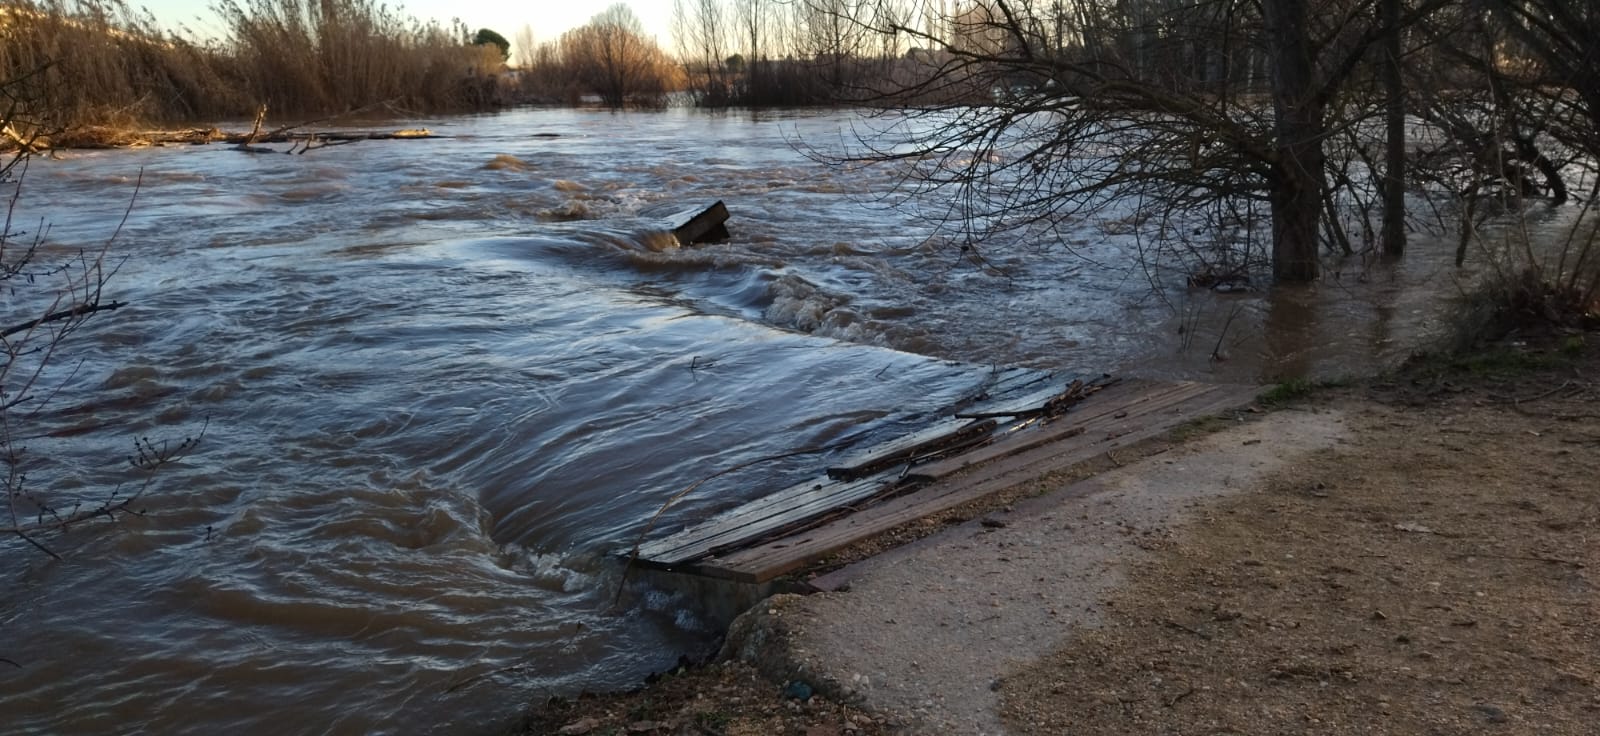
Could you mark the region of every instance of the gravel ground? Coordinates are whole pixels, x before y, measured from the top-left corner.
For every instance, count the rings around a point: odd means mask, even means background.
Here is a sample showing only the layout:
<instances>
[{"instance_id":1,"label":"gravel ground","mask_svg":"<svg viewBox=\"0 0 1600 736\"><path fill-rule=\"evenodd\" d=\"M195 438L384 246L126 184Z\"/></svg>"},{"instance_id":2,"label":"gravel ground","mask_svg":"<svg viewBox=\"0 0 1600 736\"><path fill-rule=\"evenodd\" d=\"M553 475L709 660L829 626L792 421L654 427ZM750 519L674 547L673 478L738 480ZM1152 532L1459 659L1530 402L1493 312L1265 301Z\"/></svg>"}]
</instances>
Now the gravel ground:
<instances>
[{"instance_id":1,"label":"gravel ground","mask_svg":"<svg viewBox=\"0 0 1600 736\"><path fill-rule=\"evenodd\" d=\"M1103 597L1128 580L1129 561L1168 543L1175 526L1192 518L1209 500L1253 486L1313 451L1333 447L1347 435L1343 413L1333 410L1280 412L1200 438L1182 447L1064 487L1039 489L1044 494L833 574L849 578L847 592L775 598L736 627L732 650L777 679L799 679L837 700L860 703L920 733L1003 734L1000 707L1004 679L1018 667L1055 652L1077 627L1099 625L1104 619ZM782 631L782 656L773 656L772 630ZM740 633L762 631L760 645L750 646Z\"/></svg>"}]
</instances>

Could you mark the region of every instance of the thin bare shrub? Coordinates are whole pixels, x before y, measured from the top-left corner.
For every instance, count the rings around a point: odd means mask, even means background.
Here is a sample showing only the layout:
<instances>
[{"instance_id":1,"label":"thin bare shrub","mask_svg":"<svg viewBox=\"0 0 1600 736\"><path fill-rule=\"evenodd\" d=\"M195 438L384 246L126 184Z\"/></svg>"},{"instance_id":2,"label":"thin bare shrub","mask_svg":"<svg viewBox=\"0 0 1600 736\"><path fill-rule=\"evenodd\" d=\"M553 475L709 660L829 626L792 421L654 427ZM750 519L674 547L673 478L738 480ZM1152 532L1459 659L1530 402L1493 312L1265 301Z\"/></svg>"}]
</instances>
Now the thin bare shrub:
<instances>
[{"instance_id":1,"label":"thin bare shrub","mask_svg":"<svg viewBox=\"0 0 1600 736\"><path fill-rule=\"evenodd\" d=\"M97 520L114 521L123 516L142 513L137 501L150 486L152 473L192 449L199 437L170 442L138 438L125 473L114 473L110 486L75 477L80 469L51 452L52 435L39 432L38 417L55 401L70 396L82 383L74 381L86 362L72 360L74 335L94 316L125 306L104 292L117 264L107 256L121 224L100 247L75 252L49 248L44 227L22 229L15 216L22 176L31 153L25 144L0 161L0 181L11 194L0 209L0 387L0 536L20 539L46 555L59 556L52 542L76 527ZM30 78L0 81L8 105L0 113L0 128L17 129L16 112L26 109L36 123L47 108L30 95Z\"/></svg>"},{"instance_id":2,"label":"thin bare shrub","mask_svg":"<svg viewBox=\"0 0 1600 736\"><path fill-rule=\"evenodd\" d=\"M1492 306L1498 321L1530 319L1600 327L1600 212L1596 212L1600 183L1600 161L1600 75L1580 60L1600 55L1600 11L1555 0L1491 0L1481 6L1467 6L1455 14L1440 14L1435 25L1425 28L1440 56L1456 63L1449 76L1436 73L1420 111L1437 139L1422 155L1429 180L1458 201L1460 232L1455 261L1479 263L1487 275L1476 297ZM1568 203L1575 198L1582 203L1576 210Z\"/></svg>"}]
</instances>

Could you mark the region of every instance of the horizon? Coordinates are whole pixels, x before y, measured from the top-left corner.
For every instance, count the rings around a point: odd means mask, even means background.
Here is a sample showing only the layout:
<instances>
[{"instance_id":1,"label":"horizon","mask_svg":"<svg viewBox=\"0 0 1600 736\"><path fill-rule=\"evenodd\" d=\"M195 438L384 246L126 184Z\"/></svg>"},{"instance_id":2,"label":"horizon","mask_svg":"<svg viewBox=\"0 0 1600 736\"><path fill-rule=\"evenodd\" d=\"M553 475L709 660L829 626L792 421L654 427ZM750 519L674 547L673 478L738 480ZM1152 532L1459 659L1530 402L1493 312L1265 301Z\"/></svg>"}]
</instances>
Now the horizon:
<instances>
[{"instance_id":1,"label":"horizon","mask_svg":"<svg viewBox=\"0 0 1600 736\"><path fill-rule=\"evenodd\" d=\"M582 25L611 5L618 4L617 0L579 0L542 7L506 0L473 0L464 3L447 0L416 0L392 5L398 13L423 21L433 21L445 26L458 19L472 32L485 28L496 31L512 43L512 63L521 63L516 40L525 26L531 28L537 42L553 40L566 31ZM212 8L213 0L145 0L138 5L150 13L161 26L169 30L188 29L205 36L222 36L218 15ZM647 35L652 36L663 49L672 51L671 25L672 0L622 0L640 20Z\"/></svg>"}]
</instances>

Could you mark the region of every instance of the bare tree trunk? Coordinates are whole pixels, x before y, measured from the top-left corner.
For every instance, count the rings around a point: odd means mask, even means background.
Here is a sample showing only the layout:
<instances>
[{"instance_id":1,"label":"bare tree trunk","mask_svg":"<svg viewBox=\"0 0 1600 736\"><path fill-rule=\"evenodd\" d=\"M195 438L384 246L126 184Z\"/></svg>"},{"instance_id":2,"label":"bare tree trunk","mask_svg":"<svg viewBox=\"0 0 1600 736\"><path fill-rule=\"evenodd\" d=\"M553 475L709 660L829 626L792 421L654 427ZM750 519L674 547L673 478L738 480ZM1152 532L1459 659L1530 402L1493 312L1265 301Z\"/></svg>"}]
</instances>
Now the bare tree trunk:
<instances>
[{"instance_id":1,"label":"bare tree trunk","mask_svg":"<svg viewBox=\"0 0 1600 736\"><path fill-rule=\"evenodd\" d=\"M1402 0L1382 0L1380 10L1384 39L1382 43L1380 70L1386 101L1386 159L1384 175L1381 183L1383 220L1381 234L1382 249L1385 256L1396 257L1403 255L1406 245L1405 173L1406 159L1406 111L1401 66Z\"/></svg>"},{"instance_id":2,"label":"bare tree trunk","mask_svg":"<svg viewBox=\"0 0 1600 736\"><path fill-rule=\"evenodd\" d=\"M1318 248L1323 199L1326 186L1323 141L1325 136L1324 105L1319 96L1312 48L1308 33L1305 0L1266 0L1263 6L1272 70L1272 90L1275 112L1275 158L1268 187L1273 225L1273 277L1280 282L1310 282L1318 277Z\"/></svg>"}]
</instances>

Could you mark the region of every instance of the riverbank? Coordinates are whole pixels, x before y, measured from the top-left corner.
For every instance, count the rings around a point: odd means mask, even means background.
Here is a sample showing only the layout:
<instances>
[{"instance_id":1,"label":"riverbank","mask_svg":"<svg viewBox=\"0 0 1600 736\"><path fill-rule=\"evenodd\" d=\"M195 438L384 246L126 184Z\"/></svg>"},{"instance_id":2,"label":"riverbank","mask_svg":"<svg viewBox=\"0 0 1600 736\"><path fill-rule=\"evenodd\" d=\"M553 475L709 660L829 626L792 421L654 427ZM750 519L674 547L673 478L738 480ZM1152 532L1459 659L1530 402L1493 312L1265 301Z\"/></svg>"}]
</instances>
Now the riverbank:
<instances>
[{"instance_id":1,"label":"riverbank","mask_svg":"<svg viewBox=\"0 0 1600 736\"><path fill-rule=\"evenodd\" d=\"M308 128L324 120L310 123L292 124L271 129L262 129L259 123L252 131L226 131L213 127L166 130L151 130L90 126L27 140L16 138L0 142L0 153L13 153L21 146L36 154L64 150L90 150L219 144L232 146L252 153L304 152L317 148L371 140L419 140L440 138L425 128L374 130L329 130ZM267 144L289 144L289 149L282 151L262 147Z\"/></svg>"},{"instance_id":2,"label":"riverbank","mask_svg":"<svg viewBox=\"0 0 1600 736\"><path fill-rule=\"evenodd\" d=\"M1563 333L1509 340L1473 357L1419 362L1388 377L1313 394L1153 453L1088 479L1042 478L1017 492L1010 508L982 510L919 541L829 574L843 592L773 599L737 622L725 652L733 661L671 675L636 693L553 704L529 716L528 733L849 733L1454 732L1487 726L1553 733L1588 733L1600 709L1600 608L1593 590L1600 553L1591 543L1599 523L1600 357L1593 334Z\"/></svg>"}]
</instances>

